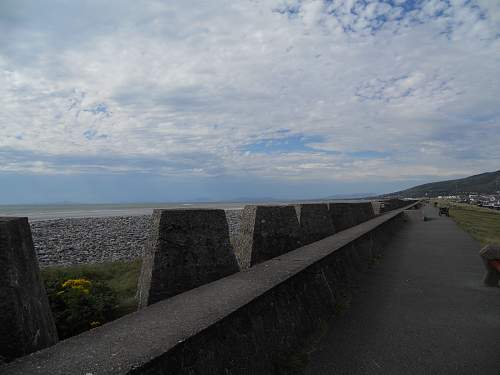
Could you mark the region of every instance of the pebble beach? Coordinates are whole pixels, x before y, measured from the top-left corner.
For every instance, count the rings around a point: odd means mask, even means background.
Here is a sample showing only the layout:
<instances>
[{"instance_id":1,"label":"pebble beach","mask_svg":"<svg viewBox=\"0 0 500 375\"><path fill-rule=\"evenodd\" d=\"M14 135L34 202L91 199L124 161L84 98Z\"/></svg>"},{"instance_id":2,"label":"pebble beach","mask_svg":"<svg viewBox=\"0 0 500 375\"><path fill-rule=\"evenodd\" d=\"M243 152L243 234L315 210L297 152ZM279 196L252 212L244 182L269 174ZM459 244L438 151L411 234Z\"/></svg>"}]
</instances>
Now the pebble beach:
<instances>
[{"instance_id":1,"label":"pebble beach","mask_svg":"<svg viewBox=\"0 0 500 375\"><path fill-rule=\"evenodd\" d=\"M124 216L88 218L66 218L35 221L31 221L31 227L35 249L41 267L56 266L63 266L114 261L124 261L136 259L141 257L150 232L151 215L141 215L139 216ZM230 235L234 235L238 231L241 217L242 209L227 209L226 214Z\"/></svg>"}]
</instances>

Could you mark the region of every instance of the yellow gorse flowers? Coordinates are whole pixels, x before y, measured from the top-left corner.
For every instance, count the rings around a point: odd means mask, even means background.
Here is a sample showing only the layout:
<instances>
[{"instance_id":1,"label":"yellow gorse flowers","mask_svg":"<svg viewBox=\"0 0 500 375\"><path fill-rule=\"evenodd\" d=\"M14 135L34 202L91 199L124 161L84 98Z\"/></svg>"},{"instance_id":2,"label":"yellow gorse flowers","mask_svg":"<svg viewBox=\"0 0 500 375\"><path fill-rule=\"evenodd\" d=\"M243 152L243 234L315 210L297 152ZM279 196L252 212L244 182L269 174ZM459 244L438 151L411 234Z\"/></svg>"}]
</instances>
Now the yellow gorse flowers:
<instances>
[{"instance_id":1,"label":"yellow gorse flowers","mask_svg":"<svg viewBox=\"0 0 500 375\"><path fill-rule=\"evenodd\" d=\"M78 290L86 294L89 294L92 283L89 280L81 278L82 279L70 279L64 282L62 285L63 288L69 288Z\"/></svg>"}]
</instances>

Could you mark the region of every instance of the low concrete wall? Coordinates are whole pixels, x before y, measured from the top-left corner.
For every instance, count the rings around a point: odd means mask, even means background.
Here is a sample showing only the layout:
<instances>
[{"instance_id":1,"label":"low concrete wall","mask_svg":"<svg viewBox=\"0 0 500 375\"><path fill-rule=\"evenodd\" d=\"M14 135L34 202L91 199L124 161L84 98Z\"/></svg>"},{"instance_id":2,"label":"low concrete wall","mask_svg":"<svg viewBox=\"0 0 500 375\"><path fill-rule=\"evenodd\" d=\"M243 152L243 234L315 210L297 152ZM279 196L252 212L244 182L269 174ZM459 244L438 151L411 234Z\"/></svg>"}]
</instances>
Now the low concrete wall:
<instances>
[{"instance_id":1,"label":"low concrete wall","mask_svg":"<svg viewBox=\"0 0 500 375\"><path fill-rule=\"evenodd\" d=\"M3 375L38 374L162 374L272 374L287 354L301 346L306 338L317 329L319 324L330 319L368 265L373 256L382 251L395 230L402 224L402 210L396 210L257 265L251 268L160 302L113 322L62 342L52 347L23 358L0 369Z\"/></svg>"}]
</instances>

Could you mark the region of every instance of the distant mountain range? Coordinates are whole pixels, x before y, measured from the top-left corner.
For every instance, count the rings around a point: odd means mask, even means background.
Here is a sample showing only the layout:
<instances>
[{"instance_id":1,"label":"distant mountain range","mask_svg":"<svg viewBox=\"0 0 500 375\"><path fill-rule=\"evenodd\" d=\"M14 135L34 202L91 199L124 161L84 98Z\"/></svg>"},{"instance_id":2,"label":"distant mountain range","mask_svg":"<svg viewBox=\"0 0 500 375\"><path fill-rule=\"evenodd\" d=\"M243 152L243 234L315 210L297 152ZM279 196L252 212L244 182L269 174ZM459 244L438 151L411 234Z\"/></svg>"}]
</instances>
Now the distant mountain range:
<instances>
[{"instance_id":1,"label":"distant mountain range","mask_svg":"<svg viewBox=\"0 0 500 375\"><path fill-rule=\"evenodd\" d=\"M500 190L500 169L499 171L484 173L460 179L450 180L424 184L404 190L388 194L384 194L383 197L395 196L406 197L425 197L423 196L433 197L443 195L454 195L464 193L477 193L492 194L499 190Z\"/></svg>"}]
</instances>

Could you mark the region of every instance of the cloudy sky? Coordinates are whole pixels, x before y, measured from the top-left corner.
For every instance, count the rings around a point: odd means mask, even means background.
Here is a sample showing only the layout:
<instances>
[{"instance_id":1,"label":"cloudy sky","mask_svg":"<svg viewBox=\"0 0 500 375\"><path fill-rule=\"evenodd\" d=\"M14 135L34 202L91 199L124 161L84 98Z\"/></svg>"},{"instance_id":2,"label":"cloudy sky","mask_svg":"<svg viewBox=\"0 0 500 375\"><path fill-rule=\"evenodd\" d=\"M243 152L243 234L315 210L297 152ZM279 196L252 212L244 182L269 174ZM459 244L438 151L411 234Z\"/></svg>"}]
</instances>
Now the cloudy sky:
<instances>
[{"instance_id":1,"label":"cloudy sky","mask_svg":"<svg viewBox=\"0 0 500 375\"><path fill-rule=\"evenodd\" d=\"M0 203L68 201L87 202L231 199L242 197L308 198L343 193L391 191L421 183L500 169L500 1L494 0L338 0L82 1L0 0Z\"/></svg>"}]
</instances>

